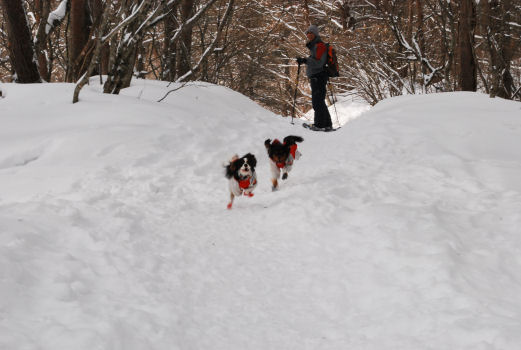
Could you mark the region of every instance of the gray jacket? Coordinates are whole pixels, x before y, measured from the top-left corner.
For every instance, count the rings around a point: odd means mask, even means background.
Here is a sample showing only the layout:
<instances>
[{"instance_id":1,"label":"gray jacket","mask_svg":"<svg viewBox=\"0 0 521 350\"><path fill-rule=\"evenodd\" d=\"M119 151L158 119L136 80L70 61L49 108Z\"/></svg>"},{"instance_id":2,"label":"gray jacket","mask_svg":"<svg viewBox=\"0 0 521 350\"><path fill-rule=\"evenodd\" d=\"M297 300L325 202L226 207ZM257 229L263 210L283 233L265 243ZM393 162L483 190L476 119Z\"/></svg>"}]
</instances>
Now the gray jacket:
<instances>
[{"instance_id":1,"label":"gray jacket","mask_svg":"<svg viewBox=\"0 0 521 350\"><path fill-rule=\"evenodd\" d=\"M324 66L326 62L327 58L326 46L321 40L320 36L316 36L316 38L306 44L310 52L310 56L308 57L306 62L307 66L306 73L307 77L310 78L315 75L324 71ZM319 59L317 56L317 50L320 57Z\"/></svg>"}]
</instances>

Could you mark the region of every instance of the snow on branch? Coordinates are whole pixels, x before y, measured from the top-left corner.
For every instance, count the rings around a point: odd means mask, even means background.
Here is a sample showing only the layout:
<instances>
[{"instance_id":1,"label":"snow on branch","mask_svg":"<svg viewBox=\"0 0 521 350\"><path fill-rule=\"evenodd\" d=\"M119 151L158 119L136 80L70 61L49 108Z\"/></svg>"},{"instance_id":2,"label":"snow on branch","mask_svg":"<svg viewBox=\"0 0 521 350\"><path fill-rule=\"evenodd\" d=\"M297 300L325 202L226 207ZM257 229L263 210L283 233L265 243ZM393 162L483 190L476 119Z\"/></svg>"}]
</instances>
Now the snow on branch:
<instances>
[{"instance_id":1,"label":"snow on branch","mask_svg":"<svg viewBox=\"0 0 521 350\"><path fill-rule=\"evenodd\" d=\"M67 12L67 8L69 0L64 0L62 1L61 1L57 8L49 14L45 28L45 34L47 35L56 27L62 22L65 17Z\"/></svg>"},{"instance_id":2,"label":"snow on branch","mask_svg":"<svg viewBox=\"0 0 521 350\"><path fill-rule=\"evenodd\" d=\"M107 41L121 29L121 28L137 19L139 15L147 3L147 0L143 0L138 7L134 6L133 11L130 15L121 22L108 34L103 37L102 38L102 43L106 42Z\"/></svg>"},{"instance_id":3,"label":"snow on branch","mask_svg":"<svg viewBox=\"0 0 521 350\"><path fill-rule=\"evenodd\" d=\"M170 40L172 43L178 40L183 31L187 28L189 28L194 25L199 18L207 11L209 7L213 5L217 0L209 0L205 5L200 8L198 12L179 27L174 35Z\"/></svg>"}]
</instances>

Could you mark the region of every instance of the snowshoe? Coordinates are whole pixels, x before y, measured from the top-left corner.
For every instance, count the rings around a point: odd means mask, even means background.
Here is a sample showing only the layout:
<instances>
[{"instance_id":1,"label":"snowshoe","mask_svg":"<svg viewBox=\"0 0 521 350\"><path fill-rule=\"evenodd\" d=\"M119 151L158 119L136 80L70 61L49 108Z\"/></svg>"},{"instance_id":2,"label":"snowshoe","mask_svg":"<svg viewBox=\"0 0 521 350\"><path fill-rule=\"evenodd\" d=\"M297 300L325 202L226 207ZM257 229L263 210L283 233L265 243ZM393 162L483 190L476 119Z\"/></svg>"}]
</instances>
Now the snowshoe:
<instances>
[{"instance_id":1,"label":"snowshoe","mask_svg":"<svg viewBox=\"0 0 521 350\"><path fill-rule=\"evenodd\" d=\"M306 123L303 123L302 125L303 127L313 131L317 131L330 132L338 130L340 127L335 129L331 127L323 128L316 127L315 125Z\"/></svg>"}]
</instances>

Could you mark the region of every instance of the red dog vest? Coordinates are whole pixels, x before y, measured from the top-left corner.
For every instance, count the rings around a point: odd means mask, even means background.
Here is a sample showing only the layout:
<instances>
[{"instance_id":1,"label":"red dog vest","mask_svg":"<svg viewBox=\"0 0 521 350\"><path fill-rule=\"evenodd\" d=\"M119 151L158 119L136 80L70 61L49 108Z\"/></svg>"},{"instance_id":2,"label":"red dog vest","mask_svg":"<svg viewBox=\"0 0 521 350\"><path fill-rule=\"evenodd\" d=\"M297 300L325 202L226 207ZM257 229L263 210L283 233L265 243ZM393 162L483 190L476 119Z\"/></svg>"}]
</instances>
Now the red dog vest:
<instances>
[{"instance_id":1,"label":"red dog vest","mask_svg":"<svg viewBox=\"0 0 521 350\"><path fill-rule=\"evenodd\" d=\"M240 180L239 183L239 187L242 189L247 189L252 185L256 183L256 181L255 179L253 183L251 183L251 177L248 178L244 180Z\"/></svg>"},{"instance_id":2,"label":"red dog vest","mask_svg":"<svg viewBox=\"0 0 521 350\"><path fill-rule=\"evenodd\" d=\"M297 145L295 144L290 146L290 153L292 156L294 160L296 156ZM275 164L278 166L276 167L280 168L284 168L286 166L286 162L280 162ZM292 164L292 160L291 162L288 164Z\"/></svg>"}]
</instances>

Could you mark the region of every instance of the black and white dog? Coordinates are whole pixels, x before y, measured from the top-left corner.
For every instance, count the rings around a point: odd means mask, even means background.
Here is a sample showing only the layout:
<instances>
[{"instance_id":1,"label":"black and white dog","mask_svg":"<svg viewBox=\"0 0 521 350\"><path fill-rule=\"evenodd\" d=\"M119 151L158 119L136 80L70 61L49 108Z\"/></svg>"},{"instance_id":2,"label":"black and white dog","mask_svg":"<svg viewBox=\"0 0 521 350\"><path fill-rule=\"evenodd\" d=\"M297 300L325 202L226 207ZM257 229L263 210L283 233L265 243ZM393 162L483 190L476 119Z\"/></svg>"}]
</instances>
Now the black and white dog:
<instances>
[{"instance_id":1,"label":"black and white dog","mask_svg":"<svg viewBox=\"0 0 521 350\"><path fill-rule=\"evenodd\" d=\"M270 161L271 178L272 184L272 191L276 191L278 188L278 180L282 171L282 180L287 179L289 173L292 169L295 160L297 160L302 156L298 149L297 143L301 143L305 140L299 136L289 135L284 138L282 143L277 139L273 140L269 139L265 140L265 145Z\"/></svg>"},{"instance_id":2,"label":"black and white dog","mask_svg":"<svg viewBox=\"0 0 521 350\"><path fill-rule=\"evenodd\" d=\"M226 207L231 210L233 203L235 195L236 196L244 195L250 197L254 197L253 191L257 184L256 174L255 169L257 161L254 155L249 153L240 158L235 154L225 167L225 176L229 179L230 201Z\"/></svg>"}]
</instances>

